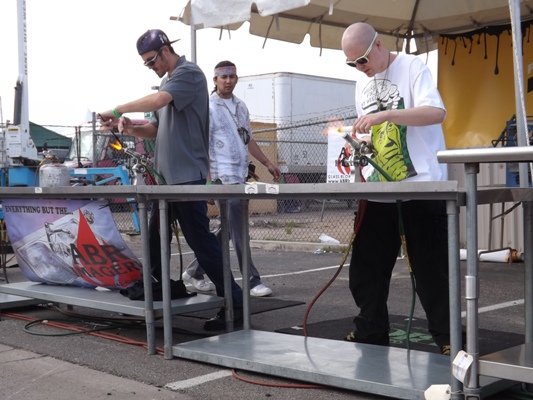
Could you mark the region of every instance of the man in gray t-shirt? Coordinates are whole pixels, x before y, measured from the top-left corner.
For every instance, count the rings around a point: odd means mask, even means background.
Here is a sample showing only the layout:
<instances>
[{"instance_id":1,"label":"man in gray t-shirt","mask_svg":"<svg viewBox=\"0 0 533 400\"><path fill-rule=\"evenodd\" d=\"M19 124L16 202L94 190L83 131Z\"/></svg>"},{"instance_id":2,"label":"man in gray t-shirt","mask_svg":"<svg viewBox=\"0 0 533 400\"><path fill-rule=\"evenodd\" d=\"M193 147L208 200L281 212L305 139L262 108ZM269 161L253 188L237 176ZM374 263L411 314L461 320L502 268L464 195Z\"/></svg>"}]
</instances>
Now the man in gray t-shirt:
<instances>
[{"instance_id":1,"label":"man in gray t-shirt","mask_svg":"<svg viewBox=\"0 0 533 400\"><path fill-rule=\"evenodd\" d=\"M154 162L156 170L168 185L204 185L208 176L209 166L208 144L209 138L209 104L207 82L204 74L198 66L175 53L165 33L156 29L145 32L137 41L137 49L146 66L154 71L162 80L159 91L99 114L100 118L108 125L118 124L119 130L123 133L146 139L155 138L155 149ZM207 203L203 201L169 202L169 228L173 221L177 220L186 240L216 288L217 296L224 296L222 251L219 242L209 229L209 220L207 216ZM150 252L153 276L156 280L161 281L161 257L157 207L154 203L149 224ZM235 312L234 326L242 325L242 291L232 277L232 295ZM225 330L225 309L221 309L214 318L207 321L203 327L207 330ZM147 124L134 126L129 118L121 116L133 112L153 112L153 116Z\"/></svg>"}]
</instances>

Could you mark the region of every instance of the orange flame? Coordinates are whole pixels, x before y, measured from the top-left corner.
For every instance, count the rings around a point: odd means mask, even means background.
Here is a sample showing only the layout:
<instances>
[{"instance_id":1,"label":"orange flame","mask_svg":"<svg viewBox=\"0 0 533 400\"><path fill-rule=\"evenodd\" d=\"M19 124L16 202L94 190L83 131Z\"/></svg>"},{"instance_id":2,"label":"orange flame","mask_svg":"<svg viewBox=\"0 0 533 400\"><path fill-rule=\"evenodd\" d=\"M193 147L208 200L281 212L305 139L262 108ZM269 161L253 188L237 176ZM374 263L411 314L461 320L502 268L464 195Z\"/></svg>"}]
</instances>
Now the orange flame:
<instances>
[{"instance_id":1,"label":"orange flame","mask_svg":"<svg viewBox=\"0 0 533 400\"><path fill-rule=\"evenodd\" d=\"M350 126L344 126L342 122L338 120L332 120L328 125L328 126L323 132L324 135L333 135L345 132L352 132L352 127Z\"/></svg>"},{"instance_id":2,"label":"orange flame","mask_svg":"<svg viewBox=\"0 0 533 400\"><path fill-rule=\"evenodd\" d=\"M113 148L117 150L122 150L122 146L120 142L117 142L113 143L108 144Z\"/></svg>"}]
</instances>

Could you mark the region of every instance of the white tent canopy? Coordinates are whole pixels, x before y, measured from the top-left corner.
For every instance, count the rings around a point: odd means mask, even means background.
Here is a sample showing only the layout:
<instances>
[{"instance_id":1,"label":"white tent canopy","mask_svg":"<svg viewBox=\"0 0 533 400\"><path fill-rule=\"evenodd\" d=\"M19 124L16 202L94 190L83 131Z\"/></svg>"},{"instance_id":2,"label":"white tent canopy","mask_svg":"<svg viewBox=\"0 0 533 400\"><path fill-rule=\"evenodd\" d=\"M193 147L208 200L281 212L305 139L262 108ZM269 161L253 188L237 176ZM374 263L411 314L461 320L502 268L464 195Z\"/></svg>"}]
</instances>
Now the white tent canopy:
<instances>
[{"instance_id":1,"label":"white tent canopy","mask_svg":"<svg viewBox=\"0 0 533 400\"><path fill-rule=\"evenodd\" d=\"M513 56L515 83L517 137L519 146L529 146L524 89L521 20L533 20L533 0L325 0L190 0L178 19L183 23L191 25L192 59L196 58L195 29L217 27L221 29L238 29L244 21L250 21L250 33L259 36L300 44L308 33L312 47L340 49L342 35L347 26L355 22L367 22L375 28L386 47L400 51L423 53L437 48L439 35L457 35L490 26L511 24L513 39ZM521 162L519 169L521 185L528 185L528 165ZM416 50L411 51L412 39L416 44Z\"/></svg>"},{"instance_id":2,"label":"white tent canopy","mask_svg":"<svg viewBox=\"0 0 533 400\"><path fill-rule=\"evenodd\" d=\"M422 52L437 49L436 39L438 35L462 33L493 25L510 24L510 1L520 4L519 10L524 19L533 19L533 0L358 0L190 0L178 20L190 25L192 18L194 29L217 28L236 30L246 21L250 21L250 33L262 37L302 44L305 35L309 34L312 47L339 49L342 35L346 27L355 22L362 21L369 23L379 32L387 47L402 51L405 42L407 52ZM416 41L416 50L410 51L410 38Z\"/></svg>"}]
</instances>

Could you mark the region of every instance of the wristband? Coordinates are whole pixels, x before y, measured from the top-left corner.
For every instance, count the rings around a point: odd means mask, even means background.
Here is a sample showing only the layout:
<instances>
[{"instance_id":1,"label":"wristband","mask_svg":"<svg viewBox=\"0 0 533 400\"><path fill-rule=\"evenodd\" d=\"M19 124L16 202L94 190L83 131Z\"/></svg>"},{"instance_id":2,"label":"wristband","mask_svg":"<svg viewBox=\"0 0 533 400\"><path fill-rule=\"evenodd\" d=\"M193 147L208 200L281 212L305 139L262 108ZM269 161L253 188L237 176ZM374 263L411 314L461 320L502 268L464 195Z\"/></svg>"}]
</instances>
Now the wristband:
<instances>
[{"instance_id":1,"label":"wristband","mask_svg":"<svg viewBox=\"0 0 533 400\"><path fill-rule=\"evenodd\" d=\"M122 115L117 112L115 107L112 111L113 115L118 118L120 118Z\"/></svg>"}]
</instances>

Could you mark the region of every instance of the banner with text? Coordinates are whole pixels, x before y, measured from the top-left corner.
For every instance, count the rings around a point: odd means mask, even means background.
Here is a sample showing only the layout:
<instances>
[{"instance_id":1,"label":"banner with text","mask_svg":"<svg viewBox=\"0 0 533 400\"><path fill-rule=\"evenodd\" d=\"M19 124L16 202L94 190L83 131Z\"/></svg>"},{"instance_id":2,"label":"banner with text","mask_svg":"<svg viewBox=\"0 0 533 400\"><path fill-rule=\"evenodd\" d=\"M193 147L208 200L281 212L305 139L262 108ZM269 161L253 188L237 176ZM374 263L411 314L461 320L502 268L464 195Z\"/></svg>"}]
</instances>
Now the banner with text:
<instances>
[{"instance_id":1,"label":"banner with text","mask_svg":"<svg viewBox=\"0 0 533 400\"><path fill-rule=\"evenodd\" d=\"M7 231L21 271L30 281L65 285L89 287L104 287L110 289L124 289L140 279L142 274L142 265L122 239L108 206L105 201L44 199L7 199L2 202Z\"/></svg>"}]
</instances>

